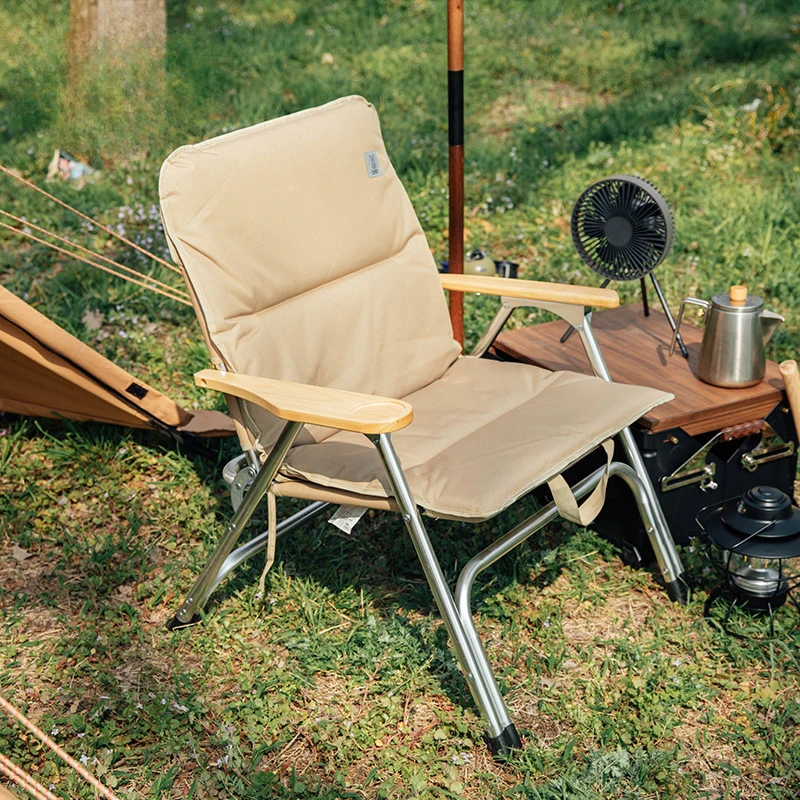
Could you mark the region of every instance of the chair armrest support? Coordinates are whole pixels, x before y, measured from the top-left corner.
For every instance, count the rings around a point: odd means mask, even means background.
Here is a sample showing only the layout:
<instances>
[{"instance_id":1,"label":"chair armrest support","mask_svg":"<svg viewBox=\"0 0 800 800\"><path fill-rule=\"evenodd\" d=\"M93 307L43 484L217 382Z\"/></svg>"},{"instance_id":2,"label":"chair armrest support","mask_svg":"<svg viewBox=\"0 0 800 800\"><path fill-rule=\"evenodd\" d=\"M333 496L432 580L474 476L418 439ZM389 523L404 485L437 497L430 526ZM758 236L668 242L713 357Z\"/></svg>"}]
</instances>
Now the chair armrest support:
<instances>
[{"instance_id":1,"label":"chair armrest support","mask_svg":"<svg viewBox=\"0 0 800 800\"><path fill-rule=\"evenodd\" d=\"M223 372L207 368L195 374L195 383L199 386L220 391L254 403L284 420L317 425L366 434L388 433L405 427L413 420L413 410L410 404L401 400L242 374Z\"/></svg>"},{"instance_id":2,"label":"chair armrest support","mask_svg":"<svg viewBox=\"0 0 800 800\"><path fill-rule=\"evenodd\" d=\"M496 277L442 273L440 276L443 289L461 292L479 293L540 301L601 308L615 308L619 306L619 297L614 290L575 285Z\"/></svg>"}]
</instances>

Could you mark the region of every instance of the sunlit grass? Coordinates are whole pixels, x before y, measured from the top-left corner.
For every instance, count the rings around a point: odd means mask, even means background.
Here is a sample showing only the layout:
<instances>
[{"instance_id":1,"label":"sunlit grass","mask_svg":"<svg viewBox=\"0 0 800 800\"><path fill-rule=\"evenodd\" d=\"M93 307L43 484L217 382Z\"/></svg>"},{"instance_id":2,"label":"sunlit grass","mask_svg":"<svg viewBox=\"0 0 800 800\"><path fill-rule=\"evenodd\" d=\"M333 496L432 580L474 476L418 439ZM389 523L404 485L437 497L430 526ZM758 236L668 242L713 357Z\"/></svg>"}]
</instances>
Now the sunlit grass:
<instances>
[{"instance_id":1,"label":"sunlit grass","mask_svg":"<svg viewBox=\"0 0 800 800\"><path fill-rule=\"evenodd\" d=\"M800 692L797 613L787 607L776 616L776 639L738 641L703 620L703 603L715 579L701 550L684 553L700 589L688 607L672 606L652 571L624 568L617 551L595 534L556 524L486 575L476 594L476 620L527 747L507 764L492 762L481 739L482 724L454 661L411 546L398 520L371 511L348 538L321 523L281 543L264 599L256 595L261 559L240 569L215 592L203 625L175 635L163 630L231 513L218 469L236 450L233 442L220 443L217 464L183 452L153 433L5 416L0 425L0 690L124 797L511 798L731 798L791 800L800 794ZM525 278L600 283L575 254L568 225L573 203L586 185L614 173L633 172L656 184L673 207L678 241L658 275L673 308L687 295L706 297L742 280L785 318L768 351L773 360L796 356L800 343L800 161L800 15L790 2L729 3L486 0L466 4L466 244L520 263ZM170 1L166 80L151 106L132 113L130 92L100 79L76 120L65 95L67 0L29 0L0 6L0 162L40 184L56 147L86 159L99 173L87 185L49 184L55 194L163 256L156 188L160 162L174 147L355 92L377 105L390 154L411 195L437 261L447 257L446 4L440 0L354 0L312 3L295 0ZM193 386L190 375L208 362L192 312L3 233L0 237L2 283L104 354L187 405L218 402ZM0 206L138 268L152 269L114 240L0 175ZM0 749L64 796L92 796L68 770L12 727L0 729ZM434 524L446 574L519 518L510 513L482 525ZM497 301L482 297L467 301L467 341L474 342ZM637 299L638 285L616 285L625 301Z\"/></svg>"}]
</instances>

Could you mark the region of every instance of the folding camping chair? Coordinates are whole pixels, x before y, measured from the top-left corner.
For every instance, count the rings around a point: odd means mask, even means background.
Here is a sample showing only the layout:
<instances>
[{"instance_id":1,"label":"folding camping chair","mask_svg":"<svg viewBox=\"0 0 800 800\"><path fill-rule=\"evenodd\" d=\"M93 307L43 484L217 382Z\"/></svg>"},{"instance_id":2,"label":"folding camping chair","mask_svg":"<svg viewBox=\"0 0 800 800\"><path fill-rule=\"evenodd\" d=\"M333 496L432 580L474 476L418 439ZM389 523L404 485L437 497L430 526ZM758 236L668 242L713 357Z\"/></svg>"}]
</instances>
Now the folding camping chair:
<instances>
[{"instance_id":1,"label":"folding camping chair","mask_svg":"<svg viewBox=\"0 0 800 800\"><path fill-rule=\"evenodd\" d=\"M161 168L160 191L163 219L173 256L181 264L216 368L196 374L197 384L224 392L245 452L225 469L236 511L217 548L170 625L171 629L195 621L215 586L240 562L335 503L398 511L403 518L473 694L488 727L487 741L495 754L521 746L471 616L470 597L476 575L558 515L586 524L601 508L606 477L617 474L632 488L671 597L685 600L684 570L627 425L670 396L656 390L612 383L591 332L589 306L616 307L618 299L612 291L520 280L438 274L412 205L387 156L375 110L361 97L350 97L176 150ZM559 314L578 329L597 377L481 358L514 306L531 304ZM492 517L544 482L557 499L475 556L463 569L453 595L444 577L421 515L477 522ZM503 308L474 355L463 357L452 337L443 288L503 295ZM312 500L303 510L233 551L236 542L260 500L267 494ZM570 490L560 473L600 446L609 459ZM610 438L619 434L631 464L612 462Z\"/></svg>"}]
</instances>

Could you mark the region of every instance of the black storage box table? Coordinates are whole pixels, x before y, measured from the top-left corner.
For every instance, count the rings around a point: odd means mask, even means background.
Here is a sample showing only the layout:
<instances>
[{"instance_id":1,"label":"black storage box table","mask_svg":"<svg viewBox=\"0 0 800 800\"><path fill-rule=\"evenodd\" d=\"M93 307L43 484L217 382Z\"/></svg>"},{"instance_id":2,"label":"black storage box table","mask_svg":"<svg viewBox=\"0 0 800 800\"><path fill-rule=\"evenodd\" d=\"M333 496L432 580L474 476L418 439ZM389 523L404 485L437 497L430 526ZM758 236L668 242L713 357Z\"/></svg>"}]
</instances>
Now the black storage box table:
<instances>
[{"instance_id":1,"label":"black storage box table","mask_svg":"<svg viewBox=\"0 0 800 800\"><path fill-rule=\"evenodd\" d=\"M645 317L642 305L632 305L593 314L593 329L613 380L623 383L645 385L671 392L676 399L657 407L635 423L632 430L676 542L683 545L700 532L696 517L700 510L739 495L755 485L773 485L793 497L797 460L796 445L797 437L777 363L768 360L765 378L756 386L729 390L702 383L694 373L703 332L684 322L680 330L690 356L687 362L676 347L674 356L668 356L672 331L664 314L653 311ZM567 324L559 321L503 332L493 345L496 357L530 363L553 370L568 370L592 374L577 334L564 343L559 342ZM609 482L609 501L594 526L622 547L625 561L639 566L653 559L649 544L627 488L619 480Z\"/></svg>"}]
</instances>

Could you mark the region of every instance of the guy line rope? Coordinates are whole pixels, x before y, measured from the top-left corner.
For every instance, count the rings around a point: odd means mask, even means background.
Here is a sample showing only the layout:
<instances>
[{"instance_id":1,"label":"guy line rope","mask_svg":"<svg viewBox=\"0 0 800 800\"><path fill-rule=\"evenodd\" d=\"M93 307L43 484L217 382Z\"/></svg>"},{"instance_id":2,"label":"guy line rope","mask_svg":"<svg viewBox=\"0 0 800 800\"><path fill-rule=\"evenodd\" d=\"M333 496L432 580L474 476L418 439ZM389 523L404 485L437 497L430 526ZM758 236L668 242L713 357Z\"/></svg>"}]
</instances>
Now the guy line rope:
<instances>
[{"instance_id":1,"label":"guy line rope","mask_svg":"<svg viewBox=\"0 0 800 800\"><path fill-rule=\"evenodd\" d=\"M117 277L191 307L188 293L154 278L147 276L127 266L106 257L0 208L0 214L25 227L20 228L0 221L0 227L41 244L76 260L80 261ZM0 164L0 171L67 209L93 225L138 251L150 259L178 274L182 274L179 268L147 250L119 233L110 227L92 218ZM76 250L67 250L34 235L23 228L29 228L70 246ZM103 264L79 254L81 251L115 268L111 269Z\"/></svg>"}]
</instances>

